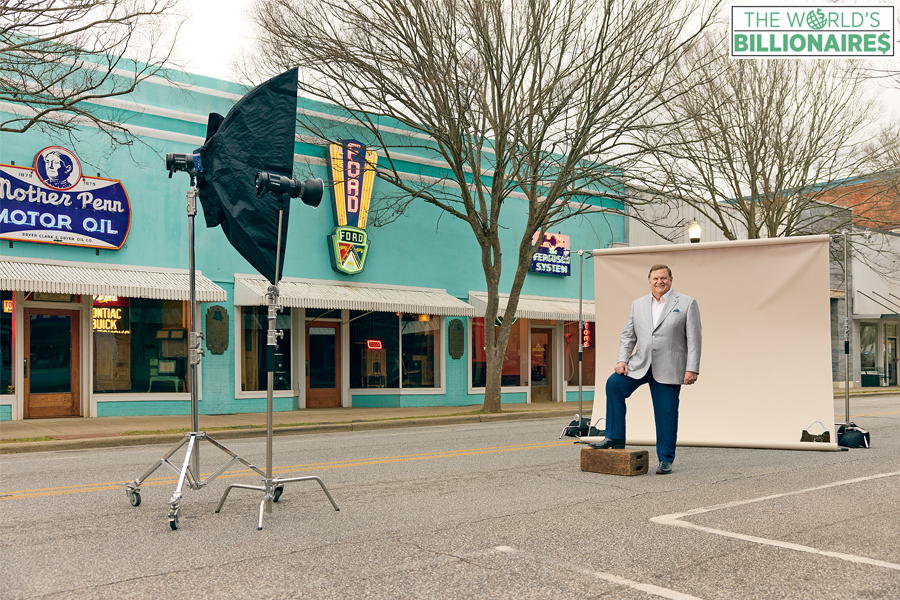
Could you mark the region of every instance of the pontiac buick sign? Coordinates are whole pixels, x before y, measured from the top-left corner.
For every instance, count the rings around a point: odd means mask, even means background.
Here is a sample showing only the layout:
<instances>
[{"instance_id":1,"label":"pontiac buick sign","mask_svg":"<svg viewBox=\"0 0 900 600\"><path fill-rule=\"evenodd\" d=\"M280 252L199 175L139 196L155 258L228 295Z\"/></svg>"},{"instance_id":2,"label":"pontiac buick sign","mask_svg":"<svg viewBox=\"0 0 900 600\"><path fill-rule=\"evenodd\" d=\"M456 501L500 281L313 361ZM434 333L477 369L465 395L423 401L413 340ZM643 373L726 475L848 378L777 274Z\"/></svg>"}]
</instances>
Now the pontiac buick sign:
<instances>
[{"instance_id":1,"label":"pontiac buick sign","mask_svg":"<svg viewBox=\"0 0 900 600\"><path fill-rule=\"evenodd\" d=\"M338 273L353 275L360 273L364 268L369 245L365 230L378 155L372 151L367 151L366 146L355 140L346 140L339 144L332 144L330 150L330 162L332 178L334 221L336 226L328 237L332 268Z\"/></svg>"},{"instance_id":2,"label":"pontiac buick sign","mask_svg":"<svg viewBox=\"0 0 900 600\"><path fill-rule=\"evenodd\" d=\"M80 166L74 154L64 148L50 147L43 150L36 156L34 169L0 164L0 240L34 242L116 250L123 246L130 228L131 212L128 196L120 181L82 175Z\"/></svg>"}]
</instances>

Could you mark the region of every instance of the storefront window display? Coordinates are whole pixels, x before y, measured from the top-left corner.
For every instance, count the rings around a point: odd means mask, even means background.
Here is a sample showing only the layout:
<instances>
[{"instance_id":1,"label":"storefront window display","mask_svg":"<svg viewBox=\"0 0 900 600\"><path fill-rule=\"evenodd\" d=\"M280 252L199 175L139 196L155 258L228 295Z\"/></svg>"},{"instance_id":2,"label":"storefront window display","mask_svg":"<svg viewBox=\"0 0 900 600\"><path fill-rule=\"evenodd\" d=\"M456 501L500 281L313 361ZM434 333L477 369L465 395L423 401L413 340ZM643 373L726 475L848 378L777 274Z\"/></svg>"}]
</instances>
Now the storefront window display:
<instances>
[{"instance_id":1,"label":"storefront window display","mask_svg":"<svg viewBox=\"0 0 900 600\"><path fill-rule=\"evenodd\" d=\"M11 394L15 392L12 376L12 372L14 345L13 324L14 302L14 291L1 291L0 296L2 303L2 312L0 312L0 394Z\"/></svg>"},{"instance_id":2,"label":"storefront window display","mask_svg":"<svg viewBox=\"0 0 900 600\"><path fill-rule=\"evenodd\" d=\"M566 386L578 386L578 354L580 345L579 338L579 325L576 321L565 325L565 373ZM584 346L582 360L582 378L581 382L583 386L593 386L595 382L595 363L594 332L594 323L586 322L582 334Z\"/></svg>"},{"instance_id":3,"label":"storefront window display","mask_svg":"<svg viewBox=\"0 0 900 600\"><path fill-rule=\"evenodd\" d=\"M875 350L876 338L876 323L862 323L860 326L860 366L862 371L876 371L876 354Z\"/></svg>"},{"instance_id":4,"label":"storefront window display","mask_svg":"<svg viewBox=\"0 0 900 600\"><path fill-rule=\"evenodd\" d=\"M93 389L95 393L188 393L188 320L187 302L110 296L95 296L92 311L93 342L94 346Z\"/></svg>"},{"instance_id":5,"label":"storefront window display","mask_svg":"<svg viewBox=\"0 0 900 600\"><path fill-rule=\"evenodd\" d=\"M405 314L401 315L402 354L402 368L403 372L402 387L407 388L430 388L435 387L435 350L438 327L437 319L428 315Z\"/></svg>"},{"instance_id":6,"label":"storefront window display","mask_svg":"<svg viewBox=\"0 0 900 600\"><path fill-rule=\"evenodd\" d=\"M527 319L519 319L511 325L510 336L504 357L501 382L501 386L522 386L524 379L522 374L523 364L520 351L522 345L527 339L528 323ZM484 318L477 318L473 320L472 331L472 387L485 387L486 381L485 322ZM490 326L490 331L493 335L497 328Z\"/></svg>"},{"instance_id":7,"label":"storefront window display","mask_svg":"<svg viewBox=\"0 0 900 600\"><path fill-rule=\"evenodd\" d=\"M241 390L246 391L266 391L268 387L268 379L266 365L267 332L269 327L267 316L268 307L243 307L243 324L241 338ZM277 391L292 390L291 366L291 308L284 308L282 312L277 313L274 329L283 331L283 336L276 341L274 379L273 389Z\"/></svg>"},{"instance_id":8,"label":"storefront window display","mask_svg":"<svg viewBox=\"0 0 900 600\"><path fill-rule=\"evenodd\" d=\"M439 385L439 374L436 348L438 347L440 326L438 317L420 314L394 313L350 311L350 387L358 389L374 389L433 388Z\"/></svg>"}]
</instances>

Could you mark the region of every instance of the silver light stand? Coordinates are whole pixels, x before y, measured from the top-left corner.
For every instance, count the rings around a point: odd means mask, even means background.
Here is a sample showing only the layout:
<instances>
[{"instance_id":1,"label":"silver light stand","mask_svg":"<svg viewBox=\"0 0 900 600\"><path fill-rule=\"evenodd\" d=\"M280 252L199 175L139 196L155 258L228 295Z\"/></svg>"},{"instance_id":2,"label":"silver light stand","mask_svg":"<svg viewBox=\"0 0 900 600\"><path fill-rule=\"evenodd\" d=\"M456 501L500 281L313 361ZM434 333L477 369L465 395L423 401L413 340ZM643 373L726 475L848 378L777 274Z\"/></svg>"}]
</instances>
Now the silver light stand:
<instances>
[{"instance_id":1,"label":"silver light stand","mask_svg":"<svg viewBox=\"0 0 900 600\"><path fill-rule=\"evenodd\" d=\"M581 423L583 418L582 384L584 339L583 334L585 323L583 316L583 308L582 304L583 294L583 268L584 260L591 258L593 254L591 250L576 250L579 257L579 342L578 365L578 389L579 411L574 420L577 422L576 429L576 434L580 434ZM564 428L559 437L560 440L572 426L568 426ZM571 255L571 251L567 251L567 255ZM574 443L581 443L580 439Z\"/></svg>"},{"instance_id":2,"label":"silver light stand","mask_svg":"<svg viewBox=\"0 0 900 600\"><path fill-rule=\"evenodd\" d=\"M261 491L264 495L259 508L258 530L262 530L264 513L271 513L274 502L278 501L283 491L283 484L311 480L318 483L336 511L340 510L337 504L322 480L316 476L307 476L288 478L273 478L273 406L274 384L274 358L277 339L283 338L283 332L275 330L276 313L283 308L278 304L279 298L278 282L281 280L279 271L281 248L283 207L286 200L281 194L277 194L280 202L275 269L275 285L269 286L266 296L268 309L267 356L267 432L266 455L266 470L264 474L255 469L264 476L262 485L257 486L241 484L231 484L226 487L215 512L219 513L232 489L237 488Z\"/></svg>"},{"instance_id":3,"label":"silver light stand","mask_svg":"<svg viewBox=\"0 0 900 600\"><path fill-rule=\"evenodd\" d=\"M851 295L849 261L849 237L862 236L869 241L872 235L870 231L855 233L848 229L844 229L840 234L833 234L829 237L835 242L843 241L843 256L845 299L844 342L845 372L845 385L844 389L845 403L845 418L844 425L850 426L850 394L849 390L850 376L850 353L852 326L850 309Z\"/></svg>"},{"instance_id":4,"label":"silver light stand","mask_svg":"<svg viewBox=\"0 0 900 600\"><path fill-rule=\"evenodd\" d=\"M199 423L198 382L197 368L204 353L201 346L203 335L198 330L196 315L196 287L194 221L196 210L197 186L196 171L186 168L177 170L188 170L191 177L191 187L187 192L187 210L189 222L189 285L190 289L189 338L190 391L191 397L191 431L185 434L183 440L149 468L142 476L127 484L125 490L130 503L137 508L141 503L140 489L143 482L161 466L165 464L175 471L179 476L175 491L169 502L170 507L168 517L170 527L174 530L178 529L181 515L180 501L185 483L192 489L199 490L238 462L261 475L265 475L261 470L225 447L200 430ZM212 444L232 458L205 479L200 480L200 465L199 442L204 440ZM169 459L186 444L187 448L180 468ZM173 170L170 164L170 179Z\"/></svg>"}]
</instances>

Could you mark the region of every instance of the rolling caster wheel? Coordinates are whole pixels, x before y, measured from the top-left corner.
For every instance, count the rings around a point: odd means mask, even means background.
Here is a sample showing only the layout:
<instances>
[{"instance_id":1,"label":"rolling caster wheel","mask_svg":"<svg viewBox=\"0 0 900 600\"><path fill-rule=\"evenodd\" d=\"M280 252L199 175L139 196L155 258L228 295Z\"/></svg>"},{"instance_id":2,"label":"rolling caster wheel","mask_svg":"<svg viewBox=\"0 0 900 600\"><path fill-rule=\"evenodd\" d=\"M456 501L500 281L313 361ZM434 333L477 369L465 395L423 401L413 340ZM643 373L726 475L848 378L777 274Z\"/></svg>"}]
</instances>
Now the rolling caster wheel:
<instances>
[{"instance_id":1,"label":"rolling caster wheel","mask_svg":"<svg viewBox=\"0 0 900 600\"><path fill-rule=\"evenodd\" d=\"M180 506L179 508L171 509L169 513L169 524L172 530L176 530L179 528L179 524L181 513Z\"/></svg>"},{"instance_id":2,"label":"rolling caster wheel","mask_svg":"<svg viewBox=\"0 0 900 600\"><path fill-rule=\"evenodd\" d=\"M141 495L138 489L130 489L126 490L129 501L132 506L136 507L140 506L141 502Z\"/></svg>"},{"instance_id":3,"label":"rolling caster wheel","mask_svg":"<svg viewBox=\"0 0 900 600\"><path fill-rule=\"evenodd\" d=\"M278 502L283 492L284 488L283 486L279 485L274 488L273 497L273 502Z\"/></svg>"}]
</instances>

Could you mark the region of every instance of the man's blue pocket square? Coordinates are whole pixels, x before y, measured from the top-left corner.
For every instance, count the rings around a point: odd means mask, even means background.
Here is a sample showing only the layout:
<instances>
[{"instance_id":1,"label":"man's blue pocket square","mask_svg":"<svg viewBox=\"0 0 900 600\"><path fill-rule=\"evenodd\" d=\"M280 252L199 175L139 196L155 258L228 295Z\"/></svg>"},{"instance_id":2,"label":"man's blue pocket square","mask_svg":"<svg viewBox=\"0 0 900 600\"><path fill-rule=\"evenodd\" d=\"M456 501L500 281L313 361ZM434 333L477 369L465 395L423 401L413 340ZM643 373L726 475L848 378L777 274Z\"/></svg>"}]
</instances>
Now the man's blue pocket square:
<instances>
[{"instance_id":1,"label":"man's blue pocket square","mask_svg":"<svg viewBox=\"0 0 900 600\"><path fill-rule=\"evenodd\" d=\"M680 312L679 309L676 308L672 311L675 312Z\"/></svg>"}]
</instances>

